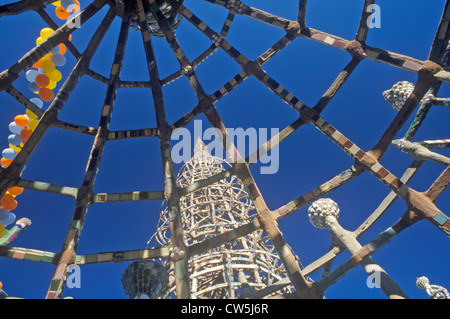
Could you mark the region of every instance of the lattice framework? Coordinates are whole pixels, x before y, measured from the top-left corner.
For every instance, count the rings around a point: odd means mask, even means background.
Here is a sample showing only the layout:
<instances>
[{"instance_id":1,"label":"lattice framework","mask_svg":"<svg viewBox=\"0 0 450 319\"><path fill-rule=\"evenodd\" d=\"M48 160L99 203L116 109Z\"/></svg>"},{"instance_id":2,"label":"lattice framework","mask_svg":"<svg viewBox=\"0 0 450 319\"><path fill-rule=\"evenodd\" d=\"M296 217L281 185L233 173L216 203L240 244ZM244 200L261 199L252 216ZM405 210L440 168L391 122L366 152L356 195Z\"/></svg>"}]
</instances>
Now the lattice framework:
<instances>
[{"instance_id":1,"label":"lattice framework","mask_svg":"<svg viewBox=\"0 0 450 319\"><path fill-rule=\"evenodd\" d=\"M58 298L62 296L68 265L169 257L169 247L82 255L75 253L89 206L94 203L146 200L166 200L170 214L171 245L187 252L185 256L175 259L176 269L185 269L175 276L177 293L180 298L189 298L188 257L214 248L259 229L267 231L291 279L260 291L261 297L293 282L296 291L295 297L317 297L340 278L387 243L400 232L421 220L427 220L450 236L450 220L434 203L449 184L450 174L448 165L426 192L418 192L407 185L425 160L415 160L400 179L379 163L387 149L425 95L429 93L436 95L442 82L450 82L450 71L444 62L449 36L450 5L447 1L428 59L424 61L369 46L365 43L369 31L366 22L368 16L367 7L374 4L375 0L365 0L360 22L355 39L349 40L306 26L306 0L299 0L298 21L293 21L272 15L237 1L207 0L230 11L221 31L217 33L183 5L182 1L168 1L179 14L212 41L211 47L192 62L185 56L172 29L154 0L136 0L136 6L119 6L112 0L95 0L79 13L82 25L106 5L111 6L84 52L80 53L67 38L75 30L66 24L59 28L44 10L46 4L54 1L24 0L0 6L0 17L35 10L49 26L56 30L48 39L27 53L16 63L0 74L0 91L5 91L41 118L40 123L22 150L9 167L0 171L0 195L4 195L8 188L16 186L74 197L76 201L74 213L62 250L58 253L48 252L16 247L1 247L0 256L54 263L56 267L46 298ZM173 130L187 125L200 114L204 114L211 125L227 136L226 128L215 105L221 99L249 77L254 77L299 114L298 118L276 136L279 144L304 125L311 125L324 134L354 160L355 164L335 177L294 200L274 210L269 209L250 172L251 163L244 164L236 160L229 169L191 185L179 189L175 184L173 164L170 155L170 135ZM346 262L331 272L331 266L334 259L344 248L336 245L326 254L302 269L286 243L277 222L357 177L364 172L368 172L392 190L380 205L354 232L356 239L366 232L380 217L397 197L404 199L408 208L402 218L391 227L360 249ZM412 93L377 143L365 152L320 115L364 58L418 74L418 78ZM193 192L230 176L236 176L241 179L256 208L257 216L250 222L220 236L187 246L184 242L180 214L180 196ZM305 38L348 52L352 58L314 107L307 106L269 75L262 66L296 38ZM102 155L108 141L139 137L157 137L160 141L165 190L94 194L93 187ZM47 132L52 126L95 137L82 185L78 188L68 187L21 179L19 174ZM59 43L65 43L77 62L49 108L44 112L26 98L13 84L20 75ZM151 88L157 122L157 128L110 132L109 127L117 89L138 88ZM59 120L58 115L79 81L85 74L107 85L107 90L98 127L87 127ZM227 41L226 37L236 13L287 31L282 38L254 61L247 58ZM121 81L120 76L132 13L137 14L148 64L150 81ZM205 92L195 72L197 66L218 49L225 51L243 70L211 95ZM182 76L187 78L198 99L198 105L173 124L167 123L162 87ZM150 12L155 16L159 26L180 64L180 70L160 80L146 17ZM116 15L122 19L114 60L108 79L90 69L90 61ZM410 141L424 119L432 104L423 102L405 139ZM258 159L276 146L275 139L271 139L257 151ZM322 278L314 283L307 282L306 276L321 268L324 270ZM232 144L226 151L232 158L241 159L236 149Z\"/></svg>"},{"instance_id":2,"label":"lattice framework","mask_svg":"<svg viewBox=\"0 0 450 319\"><path fill-rule=\"evenodd\" d=\"M191 255L189 262L191 298L220 299L253 298L262 289L286 278L286 272L267 234L260 229L204 253ZM214 239L226 232L231 232L235 229L250 222L255 216L254 207L241 181L235 176L222 180L180 197L181 217L183 223L184 241L191 248L209 239ZM183 188L217 174L225 170L224 166L229 164L221 159L210 155L205 144L199 139L196 143L193 157L183 165L177 177L177 187ZM168 209L164 208L161 213L156 232L149 241L150 244L153 238L157 246L170 246L170 221ZM169 271L170 279L165 297L176 294L174 282L174 268L170 258L162 261ZM169 249L173 255L183 253L184 251ZM289 293L292 289L288 287L279 293Z\"/></svg>"}]
</instances>

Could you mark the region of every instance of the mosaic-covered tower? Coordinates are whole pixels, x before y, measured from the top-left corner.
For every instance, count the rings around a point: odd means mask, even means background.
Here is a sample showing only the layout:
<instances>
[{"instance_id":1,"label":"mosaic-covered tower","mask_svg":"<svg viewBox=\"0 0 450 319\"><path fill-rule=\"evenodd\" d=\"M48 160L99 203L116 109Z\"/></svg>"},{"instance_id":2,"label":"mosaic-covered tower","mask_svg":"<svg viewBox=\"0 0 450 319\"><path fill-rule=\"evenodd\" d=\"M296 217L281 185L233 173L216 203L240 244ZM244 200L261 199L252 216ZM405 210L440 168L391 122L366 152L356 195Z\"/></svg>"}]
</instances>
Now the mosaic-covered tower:
<instances>
[{"instance_id":1,"label":"mosaic-covered tower","mask_svg":"<svg viewBox=\"0 0 450 319\"><path fill-rule=\"evenodd\" d=\"M228 298L251 298L257 296L257 291L262 289L286 277L286 271L273 246L268 235L264 231L259 230L210 250L197 254L192 254L189 259L190 284L191 298L200 298L217 299ZM185 244L191 248L206 243L209 239L232 235L235 229L250 222L255 215L254 207L240 179L233 176L182 196L180 202ZM226 162L210 154L205 144L198 138L194 150L194 155L182 168L177 177L177 187L183 188L224 171ZM166 206L161 213L157 230L149 242L154 242L158 246L171 246L171 240L168 211ZM162 261L169 272L169 283L165 292L160 298L168 298L176 296L174 263L170 259L177 255L186 253L175 248L170 250L170 257ZM279 294L291 291L292 287L288 286L284 290L278 291Z\"/></svg>"}]
</instances>

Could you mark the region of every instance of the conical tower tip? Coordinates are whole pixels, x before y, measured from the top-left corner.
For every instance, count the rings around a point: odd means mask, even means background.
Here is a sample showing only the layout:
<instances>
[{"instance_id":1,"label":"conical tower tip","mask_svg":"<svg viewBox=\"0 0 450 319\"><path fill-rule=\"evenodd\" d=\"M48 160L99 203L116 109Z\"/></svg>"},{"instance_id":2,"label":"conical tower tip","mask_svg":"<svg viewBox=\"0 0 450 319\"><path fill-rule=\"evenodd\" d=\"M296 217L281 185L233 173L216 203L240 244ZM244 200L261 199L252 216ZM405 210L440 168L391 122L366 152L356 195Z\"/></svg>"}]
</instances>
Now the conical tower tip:
<instances>
[{"instance_id":1,"label":"conical tower tip","mask_svg":"<svg viewBox=\"0 0 450 319\"><path fill-rule=\"evenodd\" d=\"M211 154L209 152L207 147L200 137L198 137L194 147L194 154L192 158L192 161L200 162L201 161L208 161L212 159L213 158Z\"/></svg>"}]
</instances>

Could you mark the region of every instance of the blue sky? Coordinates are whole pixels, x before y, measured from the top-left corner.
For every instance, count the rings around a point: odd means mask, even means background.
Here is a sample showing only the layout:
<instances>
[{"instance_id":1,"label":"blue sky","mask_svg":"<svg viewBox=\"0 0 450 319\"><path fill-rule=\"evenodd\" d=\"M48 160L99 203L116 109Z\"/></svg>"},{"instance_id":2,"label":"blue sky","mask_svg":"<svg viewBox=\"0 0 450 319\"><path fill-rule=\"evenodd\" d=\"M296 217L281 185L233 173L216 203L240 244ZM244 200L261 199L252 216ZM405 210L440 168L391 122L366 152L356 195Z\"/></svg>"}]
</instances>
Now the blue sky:
<instances>
[{"instance_id":1,"label":"blue sky","mask_svg":"<svg viewBox=\"0 0 450 319\"><path fill-rule=\"evenodd\" d=\"M260 175L258 163L252 166L252 173L270 209L275 209L304 194L347 169L353 164L352 159L312 126L303 126L279 146L279 171L274 175ZM363 61L335 98L322 113L323 117L366 152L375 145L396 114L380 94L397 82L405 80L415 83L417 75L393 67L370 61ZM428 222L423 221L403 232L372 256L412 298L427 298L426 292L415 287L415 277L427 276L432 283L450 288L450 279L448 275L450 242L445 234ZM145 248L148 239L155 232L161 206L161 201L93 204L89 209L77 253L82 254ZM299 37L263 66L264 70L308 106L314 106L350 59L347 53ZM381 28L370 30L367 44L422 60L427 58L446 1L380 0ZM108 141L94 189L96 193L163 189L159 144L156 138ZM51 128L28 162L22 178L73 187L80 187L93 139L89 136ZM60 252L73 212L75 200L69 197L26 189L18 199L18 207L13 211L18 218L27 217L33 224L13 242L12 246L55 252ZM226 126L232 128L284 128L297 118L297 114L254 78L249 78L216 104ZM340 225L349 230L354 230L368 217L390 191L370 174L365 173L327 196L336 201L341 209ZM355 37L364 0L309 0L307 8L307 26L351 40ZM44 298L54 269L51 264L0 258L0 280L8 295L28 298ZM37 13L30 12L0 19L1 41L0 70L7 69L33 47L41 29L47 26ZM325 254L330 244L330 233L310 225L305 207L279 222L279 227L304 266ZM76 298L127 298L121 286L121 275L129 263L107 263L82 266L81 288L65 289L64 295ZM156 123L150 89L119 89L110 129L117 130L155 127ZM105 85L85 76L80 81L60 114L60 119L77 124L97 127L106 89ZM236 16L227 37L228 42L250 59L255 59L283 36L283 31L244 16ZM195 70L207 94L211 94L242 70L224 51L217 51ZM197 100L186 78L181 78L163 88L168 122L173 123L196 105ZM380 290L367 288L365 271L359 266L326 291L326 298L385 298ZM149 80L141 36L131 29L121 80ZM412 141L449 138L448 108L435 105ZM212 43L188 22L184 20L175 33L188 59L193 60ZM105 76L109 74L121 20L116 19L92 60L91 69ZM201 0L186 0L184 5L216 31L220 31L227 14L227 10ZM0 138L4 136L3 147L7 148L8 125L16 115L25 113L25 108L5 92L0 92ZM364 245L400 218L407 207L402 200L397 200L374 226L359 239ZM291 20L296 20L298 1L252 0L244 3ZM178 70L179 65L164 39L153 38L161 79ZM424 192L444 169L442 165L426 162L410 184L412 188ZM390 147L380 163L399 178L411 162L410 156ZM73 33L73 42L81 53L106 12L105 7L97 16ZM23 75L13 85L30 98L36 96L27 89L27 81ZM450 205L448 189L438 198L437 205L445 214ZM76 60L67 52L67 65L59 69L65 79ZM443 84L438 96L450 96L449 84ZM334 261L337 266L350 257L344 252ZM402 138L411 123L412 117L397 136ZM313 280L320 278L320 271L310 275ZM205 117L200 115L204 127L209 127ZM47 10L52 17L54 8L51 4ZM449 149L438 151L449 157ZM80 0L83 9L89 1Z\"/></svg>"}]
</instances>

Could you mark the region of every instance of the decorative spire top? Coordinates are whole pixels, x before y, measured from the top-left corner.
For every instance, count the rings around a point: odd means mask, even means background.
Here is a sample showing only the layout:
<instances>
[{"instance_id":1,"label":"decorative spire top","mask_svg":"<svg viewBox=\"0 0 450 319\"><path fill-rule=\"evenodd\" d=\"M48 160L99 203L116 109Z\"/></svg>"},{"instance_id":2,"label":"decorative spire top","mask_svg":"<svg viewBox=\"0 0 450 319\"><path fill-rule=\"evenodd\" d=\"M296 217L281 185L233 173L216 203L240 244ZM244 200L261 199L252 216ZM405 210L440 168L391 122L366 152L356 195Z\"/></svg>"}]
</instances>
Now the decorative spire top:
<instances>
[{"instance_id":1,"label":"decorative spire top","mask_svg":"<svg viewBox=\"0 0 450 319\"><path fill-rule=\"evenodd\" d=\"M425 289L427 293L430 297L430 299L450 299L450 295L448 291L443 287L436 285L430 285L429 279L427 277L423 276L421 277L416 279L416 286L420 289Z\"/></svg>"},{"instance_id":2,"label":"decorative spire top","mask_svg":"<svg viewBox=\"0 0 450 319\"><path fill-rule=\"evenodd\" d=\"M190 159L195 163L199 163L206 162L210 163L215 161L214 158L209 152L207 147L200 137L199 136L194 147L194 154L192 158Z\"/></svg>"},{"instance_id":3,"label":"decorative spire top","mask_svg":"<svg viewBox=\"0 0 450 319\"><path fill-rule=\"evenodd\" d=\"M394 109L398 111L402 108L408 98L414 89L414 85L407 81L400 81L395 84L392 88L383 92L382 94L384 98L390 105Z\"/></svg>"},{"instance_id":4,"label":"decorative spire top","mask_svg":"<svg viewBox=\"0 0 450 319\"><path fill-rule=\"evenodd\" d=\"M415 88L414 84L407 81L400 81L395 84L392 88L383 92L382 95L386 101L390 104L391 107L397 111L400 111L411 94ZM422 100L421 103L425 104L429 104L433 102L434 96L432 93L428 93Z\"/></svg>"},{"instance_id":5,"label":"decorative spire top","mask_svg":"<svg viewBox=\"0 0 450 319\"><path fill-rule=\"evenodd\" d=\"M169 282L169 276L165 267L153 260L146 259L134 262L127 267L122 277L122 284L126 294L132 299L153 299L160 298L163 296Z\"/></svg>"},{"instance_id":6,"label":"decorative spire top","mask_svg":"<svg viewBox=\"0 0 450 319\"><path fill-rule=\"evenodd\" d=\"M308 214L310 222L317 228L325 229L328 228L328 223L327 218L334 218L337 220L339 217L340 210L337 204L332 200L328 198L321 198L316 201L312 203L308 210Z\"/></svg>"}]
</instances>

